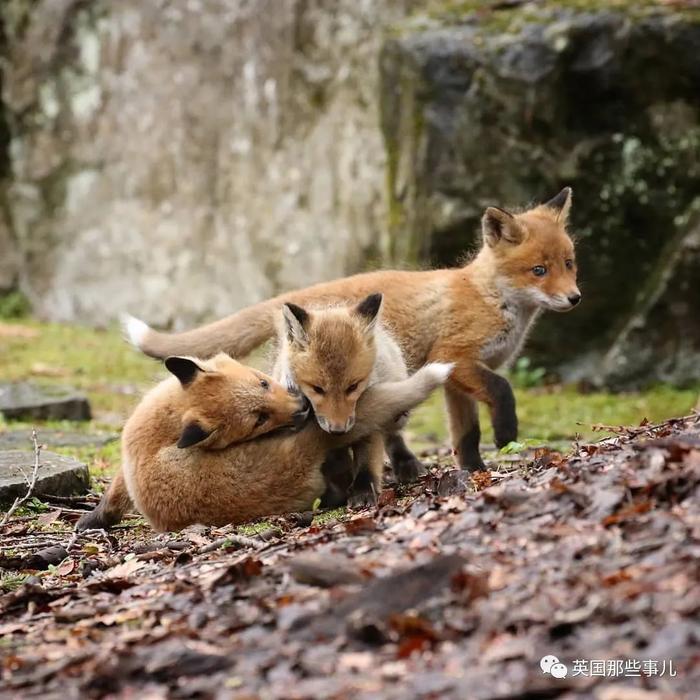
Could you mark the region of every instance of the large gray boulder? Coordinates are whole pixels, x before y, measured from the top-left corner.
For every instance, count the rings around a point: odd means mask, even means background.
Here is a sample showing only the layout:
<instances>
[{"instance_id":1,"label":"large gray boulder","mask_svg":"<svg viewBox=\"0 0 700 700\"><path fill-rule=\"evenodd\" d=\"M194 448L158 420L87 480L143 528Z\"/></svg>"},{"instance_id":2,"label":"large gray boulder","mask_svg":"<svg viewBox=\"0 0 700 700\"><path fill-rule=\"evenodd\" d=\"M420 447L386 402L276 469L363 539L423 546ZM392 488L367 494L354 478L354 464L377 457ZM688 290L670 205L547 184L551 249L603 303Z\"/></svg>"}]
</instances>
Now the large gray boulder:
<instances>
[{"instance_id":1,"label":"large gray boulder","mask_svg":"<svg viewBox=\"0 0 700 700\"><path fill-rule=\"evenodd\" d=\"M628 7L593 1L529 3L489 12L484 3L444 3L444 9L398 24L382 51L382 119L389 160L390 222L396 257L428 258L435 264L454 264L477 240L479 218L486 205L510 206L551 197L564 185L574 186L573 229L577 235L583 305L572 314L542 318L525 351L570 378L584 378L617 386L636 386L660 378L682 383L700 379L700 258L697 252L697 218L700 175L700 12L676 10L656 3L629 3Z\"/></svg>"},{"instance_id":2,"label":"large gray boulder","mask_svg":"<svg viewBox=\"0 0 700 700\"><path fill-rule=\"evenodd\" d=\"M190 324L224 315L283 289L348 274L388 247L385 228L384 153L378 115L378 54L384 27L404 15L414 0L284 0L216 0L180 2L131 0L15 0L0 3L0 58L3 68L0 120L0 290L17 282L38 313L47 318L99 324L129 310L158 325Z\"/></svg>"}]
</instances>

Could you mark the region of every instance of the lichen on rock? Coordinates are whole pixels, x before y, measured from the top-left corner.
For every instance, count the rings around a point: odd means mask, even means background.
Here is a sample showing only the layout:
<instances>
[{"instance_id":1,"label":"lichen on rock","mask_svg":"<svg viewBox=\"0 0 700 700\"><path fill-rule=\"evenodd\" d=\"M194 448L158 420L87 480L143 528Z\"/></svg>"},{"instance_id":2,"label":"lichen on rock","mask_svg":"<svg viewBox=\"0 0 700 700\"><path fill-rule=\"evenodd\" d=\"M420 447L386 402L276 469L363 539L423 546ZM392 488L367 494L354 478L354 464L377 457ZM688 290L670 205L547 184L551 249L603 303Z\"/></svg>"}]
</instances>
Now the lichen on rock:
<instances>
[{"instance_id":1,"label":"lichen on rock","mask_svg":"<svg viewBox=\"0 0 700 700\"><path fill-rule=\"evenodd\" d=\"M453 264L478 243L479 216L487 205L516 206L550 197L564 185L574 186L573 228L579 238L578 253L584 304L567 317L544 317L531 340L527 351L568 377L613 382L610 360L600 365L634 317L644 313L645 281L658 275L670 257L669 242L683 240L683 223L696 196L700 170L700 14L651 3L535 2L492 11L480 3L432 3L426 12L396 27L384 46L382 56L383 126L390 162L405 165L389 170L388 193L395 236L412 241L411 248L437 264ZM673 352L662 370L649 361L633 370L637 358L630 356L625 380L617 374L614 382L628 385L668 378L683 382L700 379L700 369ZM699 305L688 305L671 330L675 335L700 324ZM700 279L700 266L686 277Z\"/></svg>"}]
</instances>

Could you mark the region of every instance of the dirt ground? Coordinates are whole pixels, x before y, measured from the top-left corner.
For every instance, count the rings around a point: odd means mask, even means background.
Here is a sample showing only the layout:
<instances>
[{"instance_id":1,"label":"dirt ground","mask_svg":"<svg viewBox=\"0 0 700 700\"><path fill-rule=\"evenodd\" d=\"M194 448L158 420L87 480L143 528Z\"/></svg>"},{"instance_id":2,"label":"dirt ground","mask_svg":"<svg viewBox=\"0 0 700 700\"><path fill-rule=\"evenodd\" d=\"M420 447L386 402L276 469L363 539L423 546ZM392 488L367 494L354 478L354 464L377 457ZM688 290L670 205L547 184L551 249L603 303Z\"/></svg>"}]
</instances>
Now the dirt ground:
<instances>
[{"instance_id":1,"label":"dirt ground","mask_svg":"<svg viewBox=\"0 0 700 700\"><path fill-rule=\"evenodd\" d=\"M6 551L0 566L19 575L36 572L0 599L1 698L385 698L538 699L655 700L700 698L700 415L690 417L618 431L618 436L595 444L575 446L569 455L540 449L526 462L475 480L449 466L445 457L428 457L431 473L409 490L386 488L377 508L320 524L307 513L272 520L263 532L243 536L233 529L193 528L160 536L139 525L69 537L70 526L87 503L78 500L36 515L14 517L0 532Z\"/></svg>"}]
</instances>

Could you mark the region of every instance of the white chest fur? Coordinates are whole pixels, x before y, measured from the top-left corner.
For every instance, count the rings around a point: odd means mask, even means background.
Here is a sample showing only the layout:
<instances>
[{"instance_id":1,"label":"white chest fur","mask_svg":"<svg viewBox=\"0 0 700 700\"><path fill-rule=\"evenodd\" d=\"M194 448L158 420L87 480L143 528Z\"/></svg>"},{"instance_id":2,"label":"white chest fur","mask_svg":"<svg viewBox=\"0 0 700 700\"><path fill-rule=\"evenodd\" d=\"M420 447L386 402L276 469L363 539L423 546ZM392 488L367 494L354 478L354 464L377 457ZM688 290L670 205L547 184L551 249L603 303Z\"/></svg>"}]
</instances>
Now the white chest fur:
<instances>
[{"instance_id":1,"label":"white chest fur","mask_svg":"<svg viewBox=\"0 0 700 700\"><path fill-rule=\"evenodd\" d=\"M503 322L502 330L494 337L487 340L482 348L481 355L482 360L490 367L495 369L511 362L519 352L527 336L529 330L538 313L535 307L521 303L517 299L509 298L504 298L499 309Z\"/></svg>"}]
</instances>

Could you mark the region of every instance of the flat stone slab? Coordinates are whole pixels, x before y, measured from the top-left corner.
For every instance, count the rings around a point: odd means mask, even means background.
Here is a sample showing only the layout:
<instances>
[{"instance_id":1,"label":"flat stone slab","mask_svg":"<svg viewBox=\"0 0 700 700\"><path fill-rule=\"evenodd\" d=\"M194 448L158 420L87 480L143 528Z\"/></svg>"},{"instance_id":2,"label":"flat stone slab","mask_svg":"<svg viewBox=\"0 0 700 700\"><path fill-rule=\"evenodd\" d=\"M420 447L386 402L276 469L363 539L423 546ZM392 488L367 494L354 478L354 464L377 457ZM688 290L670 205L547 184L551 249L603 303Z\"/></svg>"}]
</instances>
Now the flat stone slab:
<instances>
[{"instance_id":1,"label":"flat stone slab","mask_svg":"<svg viewBox=\"0 0 700 700\"><path fill-rule=\"evenodd\" d=\"M43 450L40 454L40 464L34 495L45 494L63 496L85 494L89 487L89 474L87 465L70 458ZM31 479L35 458L33 451L9 450L11 451L0 451L0 504L8 506L18 497L24 496L28 490L25 478Z\"/></svg>"},{"instance_id":2,"label":"flat stone slab","mask_svg":"<svg viewBox=\"0 0 700 700\"><path fill-rule=\"evenodd\" d=\"M84 421L91 419L91 411L89 401L84 395L69 387L42 386L24 382L15 382L11 383L0 383L0 411L7 419L26 420L61 420Z\"/></svg>"},{"instance_id":3,"label":"flat stone slab","mask_svg":"<svg viewBox=\"0 0 700 700\"><path fill-rule=\"evenodd\" d=\"M38 435L38 441L49 449L60 447L100 447L118 439L119 435L110 433L86 433L74 431L67 431L52 429L46 429L42 427ZM24 450L32 447L32 432L29 428L19 430L8 430L0 433L0 450Z\"/></svg>"}]
</instances>

